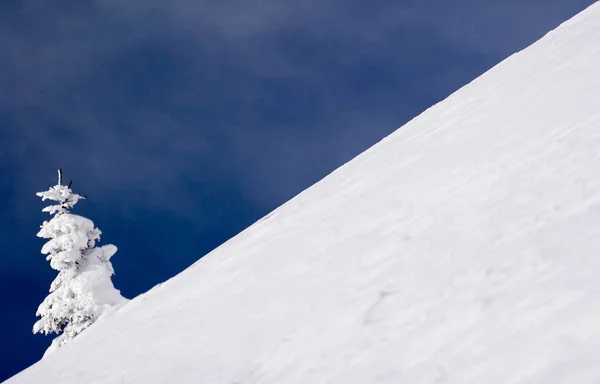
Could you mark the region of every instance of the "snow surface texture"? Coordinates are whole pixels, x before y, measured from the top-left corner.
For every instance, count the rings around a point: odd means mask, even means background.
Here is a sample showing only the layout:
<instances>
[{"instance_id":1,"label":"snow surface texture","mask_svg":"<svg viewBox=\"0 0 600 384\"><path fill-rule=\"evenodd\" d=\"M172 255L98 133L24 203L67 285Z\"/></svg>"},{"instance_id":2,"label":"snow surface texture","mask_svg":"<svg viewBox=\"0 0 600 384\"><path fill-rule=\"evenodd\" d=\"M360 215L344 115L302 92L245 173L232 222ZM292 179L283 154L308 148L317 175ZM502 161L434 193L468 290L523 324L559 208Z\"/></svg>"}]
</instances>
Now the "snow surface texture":
<instances>
[{"instance_id":1,"label":"snow surface texture","mask_svg":"<svg viewBox=\"0 0 600 384\"><path fill-rule=\"evenodd\" d=\"M106 313L110 313L119 306L127 302L113 286L111 277L114 273L110 259L118 251L114 245L96 246L96 242L100 240L101 231L94 227L93 221L80 216L71 214L69 210L73 208L83 196L73 193L68 186L61 185L62 171L59 169L59 183L48 190L37 194L43 201L50 200L59 203L47 207L42 210L55 216L49 221L44 222L37 236L50 240L44 245L41 252L47 255L51 267L60 272L50 286L50 293L38 308L36 315L42 317L34 324L33 333L59 333L47 350L44 357L63 346L86 329Z\"/></svg>"},{"instance_id":2,"label":"snow surface texture","mask_svg":"<svg viewBox=\"0 0 600 384\"><path fill-rule=\"evenodd\" d=\"M12 379L10 383L413 383L600 383L600 4L596 4L528 49L518 53L319 182L166 283L133 300L108 319L99 322L62 349Z\"/></svg>"}]
</instances>

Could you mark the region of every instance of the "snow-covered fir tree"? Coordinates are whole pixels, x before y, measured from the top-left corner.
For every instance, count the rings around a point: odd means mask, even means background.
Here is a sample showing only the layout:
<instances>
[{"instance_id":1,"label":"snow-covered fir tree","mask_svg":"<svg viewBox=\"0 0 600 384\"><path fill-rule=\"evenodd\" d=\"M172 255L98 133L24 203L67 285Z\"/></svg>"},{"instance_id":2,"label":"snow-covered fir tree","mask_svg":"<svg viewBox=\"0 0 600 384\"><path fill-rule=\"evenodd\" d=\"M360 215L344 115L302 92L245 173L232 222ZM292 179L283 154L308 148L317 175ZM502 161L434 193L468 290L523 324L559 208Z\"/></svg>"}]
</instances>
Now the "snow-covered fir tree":
<instances>
[{"instance_id":1,"label":"snow-covered fir tree","mask_svg":"<svg viewBox=\"0 0 600 384\"><path fill-rule=\"evenodd\" d=\"M53 340L45 355L57 349L79 334L93 323L106 311L121 305L127 301L112 284L111 277L114 273L110 259L118 249L113 245L96 246L96 242L100 240L101 231L95 227L91 220L69 212L84 196L72 192L70 185L66 186L62 184L62 171L59 170L58 184L45 191L36 194L44 201L49 200L57 203L42 210L53 216L52 220L44 222L37 236L50 240L43 246L41 253L46 254L52 268L58 271L58 275L50 287L50 293L39 307L36 314L42 318L35 323L33 333L56 333L60 335Z\"/></svg>"}]
</instances>

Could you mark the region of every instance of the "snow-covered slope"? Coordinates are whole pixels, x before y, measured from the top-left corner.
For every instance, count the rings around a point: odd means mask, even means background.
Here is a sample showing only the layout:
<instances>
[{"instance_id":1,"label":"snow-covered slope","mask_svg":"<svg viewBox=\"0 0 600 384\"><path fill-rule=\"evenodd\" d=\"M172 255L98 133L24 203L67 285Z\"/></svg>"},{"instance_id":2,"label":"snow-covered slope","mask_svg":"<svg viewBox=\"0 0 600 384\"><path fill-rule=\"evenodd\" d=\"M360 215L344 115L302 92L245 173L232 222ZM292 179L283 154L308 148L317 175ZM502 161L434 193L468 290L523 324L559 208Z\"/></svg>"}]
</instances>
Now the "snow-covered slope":
<instances>
[{"instance_id":1,"label":"snow-covered slope","mask_svg":"<svg viewBox=\"0 0 600 384\"><path fill-rule=\"evenodd\" d=\"M597 3L528 49L512 57L428 111L166 283L133 300L112 317L99 322L64 348L11 379L8 383L312 383L600 383L600 7Z\"/></svg>"}]
</instances>

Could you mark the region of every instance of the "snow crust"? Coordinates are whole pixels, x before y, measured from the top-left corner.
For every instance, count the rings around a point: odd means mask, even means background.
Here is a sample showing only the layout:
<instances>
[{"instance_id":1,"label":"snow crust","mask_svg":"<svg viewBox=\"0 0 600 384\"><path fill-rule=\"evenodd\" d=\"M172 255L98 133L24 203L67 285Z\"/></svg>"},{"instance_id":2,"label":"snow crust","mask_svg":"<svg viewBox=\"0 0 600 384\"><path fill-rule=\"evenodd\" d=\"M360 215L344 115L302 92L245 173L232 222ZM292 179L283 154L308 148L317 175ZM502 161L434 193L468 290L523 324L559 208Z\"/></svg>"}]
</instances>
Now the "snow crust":
<instances>
[{"instance_id":1,"label":"snow crust","mask_svg":"<svg viewBox=\"0 0 600 384\"><path fill-rule=\"evenodd\" d=\"M11 383L348 383L600 383L600 87L600 4L596 4L532 46L515 55L426 112L164 284L133 300L107 320L99 322L61 349L7 382Z\"/></svg>"}]
</instances>

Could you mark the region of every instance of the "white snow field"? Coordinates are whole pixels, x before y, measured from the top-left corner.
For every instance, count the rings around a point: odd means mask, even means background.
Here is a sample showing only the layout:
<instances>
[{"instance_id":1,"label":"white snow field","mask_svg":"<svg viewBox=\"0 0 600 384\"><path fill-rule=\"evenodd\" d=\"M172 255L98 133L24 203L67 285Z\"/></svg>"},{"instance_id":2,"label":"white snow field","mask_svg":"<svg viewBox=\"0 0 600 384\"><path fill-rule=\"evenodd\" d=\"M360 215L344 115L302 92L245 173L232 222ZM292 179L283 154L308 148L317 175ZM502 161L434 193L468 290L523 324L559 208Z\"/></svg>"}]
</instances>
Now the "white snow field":
<instances>
[{"instance_id":1,"label":"white snow field","mask_svg":"<svg viewBox=\"0 0 600 384\"><path fill-rule=\"evenodd\" d=\"M426 112L205 257L179 275L139 297L91 327L66 346L9 380L9 384L190 383L226 384L277 383L486 383L564 383L573 384L600 383L600 6L598 2L527 49L515 55Z\"/></svg>"}]
</instances>

